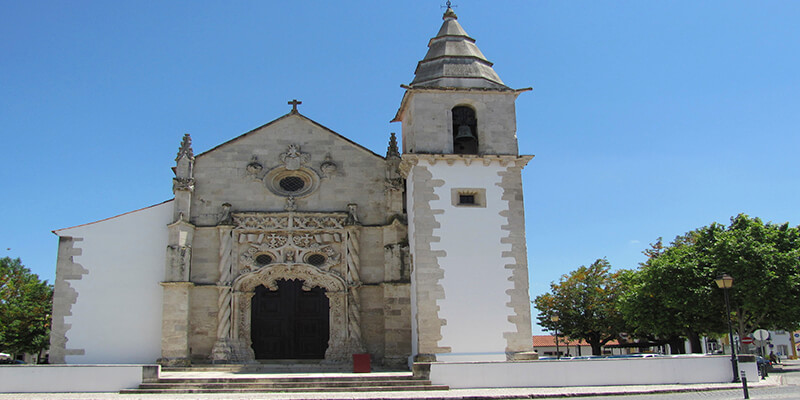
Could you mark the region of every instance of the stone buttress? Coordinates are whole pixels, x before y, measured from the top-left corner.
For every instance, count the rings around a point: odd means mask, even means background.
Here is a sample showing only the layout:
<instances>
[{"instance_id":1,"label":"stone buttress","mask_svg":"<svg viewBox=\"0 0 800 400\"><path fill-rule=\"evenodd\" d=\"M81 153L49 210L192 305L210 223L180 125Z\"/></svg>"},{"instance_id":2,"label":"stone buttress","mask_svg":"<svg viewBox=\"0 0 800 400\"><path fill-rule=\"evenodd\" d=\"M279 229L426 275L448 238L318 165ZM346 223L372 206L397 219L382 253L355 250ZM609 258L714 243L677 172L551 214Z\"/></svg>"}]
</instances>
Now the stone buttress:
<instances>
[{"instance_id":1,"label":"stone buttress","mask_svg":"<svg viewBox=\"0 0 800 400\"><path fill-rule=\"evenodd\" d=\"M162 355L158 362L166 366L182 366L190 364L189 336L189 315L190 295L193 284L189 279L190 275L192 254L192 243L196 227L189 221L194 183L193 173L194 159L190 136L185 134L176 158L176 165L173 169L175 176L173 180L173 192L175 196L173 217L175 221L168 226L168 239L164 281L160 283L163 288L162 329Z\"/></svg>"}]
</instances>

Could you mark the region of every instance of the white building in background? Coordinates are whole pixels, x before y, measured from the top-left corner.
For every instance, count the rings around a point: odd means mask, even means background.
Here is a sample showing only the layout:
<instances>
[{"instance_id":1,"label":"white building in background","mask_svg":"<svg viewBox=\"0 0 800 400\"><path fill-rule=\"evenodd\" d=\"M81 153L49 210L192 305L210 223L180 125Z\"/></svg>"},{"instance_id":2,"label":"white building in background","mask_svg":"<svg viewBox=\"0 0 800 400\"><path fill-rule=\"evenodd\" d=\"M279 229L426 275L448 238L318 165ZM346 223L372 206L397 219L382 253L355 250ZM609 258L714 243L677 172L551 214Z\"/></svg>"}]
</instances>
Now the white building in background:
<instances>
[{"instance_id":1,"label":"white building in background","mask_svg":"<svg viewBox=\"0 0 800 400\"><path fill-rule=\"evenodd\" d=\"M793 355L792 336L791 332L780 330L770 331L771 339L766 352L767 356L771 351L781 358L786 358Z\"/></svg>"}]
</instances>

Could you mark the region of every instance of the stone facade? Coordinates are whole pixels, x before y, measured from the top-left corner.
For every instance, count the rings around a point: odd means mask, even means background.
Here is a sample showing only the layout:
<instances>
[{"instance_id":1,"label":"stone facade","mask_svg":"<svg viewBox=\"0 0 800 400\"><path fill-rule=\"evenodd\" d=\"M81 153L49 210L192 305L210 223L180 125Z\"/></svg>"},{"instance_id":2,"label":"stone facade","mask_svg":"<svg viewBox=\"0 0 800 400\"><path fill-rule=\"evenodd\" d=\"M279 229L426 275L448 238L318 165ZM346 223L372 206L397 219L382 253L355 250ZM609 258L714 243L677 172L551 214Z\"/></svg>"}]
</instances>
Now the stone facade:
<instances>
[{"instance_id":1,"label":"stone facade","mask_svg":"<svg viewBox=\"0 0 800 400\"><path fill-rule=\"evenodd\" d=\"M453 154L453 144L452 108L456 106L468 106L474 109L477 115L477 135L479 146L479 154L497 154L514 155L518 154L516 134L515 98L525 90L452 89L408 88L395 120L402 121L403 153L422 153Z\"/></svg>"},{"instance_id":2,"label":"stone facade","mask_svg":"<svg viewBox=\"0 0 800 400\"><path fill-rule=\"evenodd\" d=\"M352 354L368 351L377 363L404 364L410 353L410 346L391 342L397 338L410 337L410 303L407 244L407 229L403 221L402 187L397 188L399 157L393 137L386 157L379 156L314 122L294 110L283 117L194 157L189 136L185 137L176 160L174 194L187 198L176 202L175 221L171 226L164 289L162 365L183 365L195 362L254 363L251 336L251 304L255 288L261 285L275 291L278 280L302 280L305 288L322 287L329 300L329 339L324 359L328 362L347 362ZM393 306L387 313L384 306L390 301Z\"/></svg>"},{"instance_id":3,"label":"stone facade","mask_svg":"<svg viewBox=\"0 0 800 400\"><path fill-rule=\"evenodd\" d=\"M51 353L53 362L68 362L69 354L111 354L83 335L80 348L69 348L72 306L83 298L69 284L80 281L83 290L116 287L119 293L91 292L96 306L85 308L75 321L105 322L95 314L105 300L114 297L116 318L102 328L107 332L127 330L126 341L131 342L132 324L140 325L140 354L124 353L116 362L140 361L157 351L160 324L160 356L154 355L163 366L182 366L203 363L252 363L280 357L265 350L265 338L294 339L298 332L313 333L321 352L290 353L328 363L348 363L354 353L370 353L373 363L394 367L407 366L409 360L507 360L530 349L531 336L521 170L532 156L519 156L516 137L515 99L522 91L507 88L448 9L443 24L403 98L394 121L402 122L402 147L391 133L385 157L378 155L300 114L295 100L288 114L195 156L190 135L184 135L175 159L172 201L93 224L90 230L77 227L56 231L60 238ZM311 315L290 331L263 316L276 311L286 318ZM120 318L120 309L128 305L136 321ZM109 347L121 348L113 334L106 334ZM116 277L126 274L130 284L121 289ZM281 302L288 289L291 282L291 307ZM144 292L148 301L135 301ZM83 253L93 257L72 260Z\"/></svg>"}]
</instances>

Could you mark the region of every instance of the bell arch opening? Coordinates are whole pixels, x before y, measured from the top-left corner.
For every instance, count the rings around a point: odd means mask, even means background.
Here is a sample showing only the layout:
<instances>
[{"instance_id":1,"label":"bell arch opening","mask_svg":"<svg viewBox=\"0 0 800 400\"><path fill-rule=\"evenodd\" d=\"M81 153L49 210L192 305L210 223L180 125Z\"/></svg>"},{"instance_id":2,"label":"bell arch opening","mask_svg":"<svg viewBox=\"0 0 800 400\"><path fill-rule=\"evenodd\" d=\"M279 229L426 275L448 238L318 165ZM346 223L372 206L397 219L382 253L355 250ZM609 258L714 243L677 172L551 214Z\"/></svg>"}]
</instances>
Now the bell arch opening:
<instances>
[{"instance_id":1,"label":"bell arch opening","mask_svg":"<svg viewBox=\"0 0 800 400\"><path fill-rule=\"evenodd\" d=\"M454 154L478 154L479 143L478 139L476 114L474 109L470 107L461 105L455 107L451 110L453 131L453 150Z\"/></svg>"}]
</instances>

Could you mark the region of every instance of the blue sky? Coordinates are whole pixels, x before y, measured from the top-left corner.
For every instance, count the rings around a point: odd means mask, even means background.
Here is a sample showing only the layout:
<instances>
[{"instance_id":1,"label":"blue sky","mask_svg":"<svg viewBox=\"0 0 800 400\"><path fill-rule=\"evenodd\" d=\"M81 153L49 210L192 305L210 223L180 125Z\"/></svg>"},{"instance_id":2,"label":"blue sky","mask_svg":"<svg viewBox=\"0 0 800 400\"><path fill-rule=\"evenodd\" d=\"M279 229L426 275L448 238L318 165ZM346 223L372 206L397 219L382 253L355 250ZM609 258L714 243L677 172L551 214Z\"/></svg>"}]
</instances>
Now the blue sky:
<instances>
[{"instance_id":1,"label":"blue sky","mask_svg":"<svg viewBox=\"0 0 800 400\"><path fill-rule=\"evenodd\" d=\"M57 239L50 231L101 219L171 199L171 167L182 135L189 132L199 153L285 114L293 97L302 101L301 113L378 153L384 154L389 133L401 131L391 121L420 58L441 24L441 2L301 1L140 1L35 1L0 2L0 175L5 190L0 198L0 256L18 257L45 280L54 281ZM524 171L526 219L532 297L544 292L561 275L604 256L617 268L633 268L644 259L640 252L659 237L669 238L742 212L773 222L800 223L800 89L800 1L456 1L459 20L508 86L535 88L517 99L520 152L537 155Z\"/></svg>"}]
</instances>

